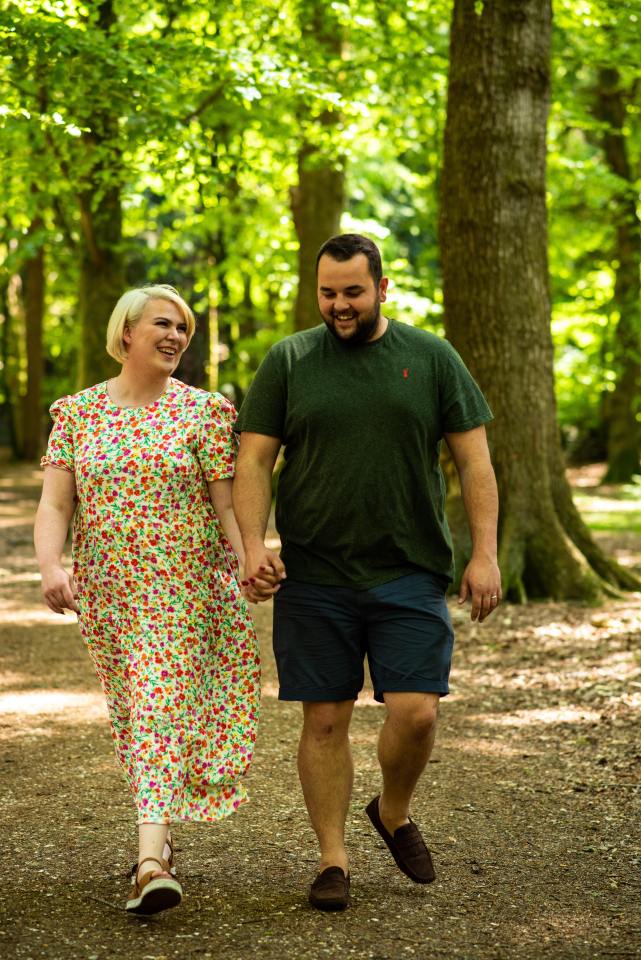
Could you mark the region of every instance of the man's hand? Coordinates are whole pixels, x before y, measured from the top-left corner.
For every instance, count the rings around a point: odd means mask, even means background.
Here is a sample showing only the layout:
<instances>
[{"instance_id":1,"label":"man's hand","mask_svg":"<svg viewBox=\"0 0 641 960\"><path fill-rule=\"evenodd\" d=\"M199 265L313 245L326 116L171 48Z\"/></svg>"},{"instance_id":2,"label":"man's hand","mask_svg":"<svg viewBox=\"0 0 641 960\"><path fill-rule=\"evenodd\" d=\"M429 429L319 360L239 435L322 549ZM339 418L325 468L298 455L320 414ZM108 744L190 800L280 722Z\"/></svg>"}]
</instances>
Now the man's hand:
<instances>
[{"instance_id":1,"label":"man's hand","mask_svg":"<svg viewBox=\"0 0 641 960\"><path fill-rule=\"evenodd\" d=\"M472 557L463 574L460 585L458 603L463 604L470 596L472 601L471 619L481 622L495 610L502 597L500 572L497 564L493 559Z\"/></svg>"},{"instance_id":2,"label":"man's hand","mask_svg":"<svg viewBox=\"0 0 641 960\"><path fill-rule=\"evenodd\" d=\"M241 582L242 591L248 601L255 603L267 600L280 589L280 582L286 578L285 567L277 553L267 548L264 544L247 550L245 559L244 576Z\"/></svg>"},{"instance_id":3,"label":"man's hand","mask_svg":"<svg viewBox=\"0 0 641 960\"><path fill-rule=\"evenodd\" d=\"M78 595L73 577L60 566L56 566L42 571L42 591L45 600L50 609L57 613L64 614L65 608L80 614L80 610L76 601Z\"/></svg>"}]
</instances>

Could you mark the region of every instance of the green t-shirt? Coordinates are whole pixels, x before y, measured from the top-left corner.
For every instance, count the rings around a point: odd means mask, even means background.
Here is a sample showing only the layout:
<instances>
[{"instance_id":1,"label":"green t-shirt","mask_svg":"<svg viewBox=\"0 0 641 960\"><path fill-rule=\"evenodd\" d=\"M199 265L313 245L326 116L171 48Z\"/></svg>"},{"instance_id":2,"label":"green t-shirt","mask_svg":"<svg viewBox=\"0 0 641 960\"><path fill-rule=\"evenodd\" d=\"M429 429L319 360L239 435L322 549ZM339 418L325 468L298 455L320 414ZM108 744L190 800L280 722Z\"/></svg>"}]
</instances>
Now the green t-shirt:
<instances>
[{"instance_id":1,"label":"green t-shirt","mask_svg":"<svg viewBox=\"0 0 641 960\"><path fill-rule=\"evenodd\" d=\"M284 464L278 481L276 521L282 544L282 558L290 578L309 583L369 588L423 568L452 579L451 540L444 513L445 485L439 462L440 440L445 432L464 432L493 419L482 393L453 347L444 339L391 319L382 338L355 347L337 340L323 324L285 338L270 349L257 372L241 408L234 430L253 432L280 438L284 446Z\"/></svg>"}]
</instances>

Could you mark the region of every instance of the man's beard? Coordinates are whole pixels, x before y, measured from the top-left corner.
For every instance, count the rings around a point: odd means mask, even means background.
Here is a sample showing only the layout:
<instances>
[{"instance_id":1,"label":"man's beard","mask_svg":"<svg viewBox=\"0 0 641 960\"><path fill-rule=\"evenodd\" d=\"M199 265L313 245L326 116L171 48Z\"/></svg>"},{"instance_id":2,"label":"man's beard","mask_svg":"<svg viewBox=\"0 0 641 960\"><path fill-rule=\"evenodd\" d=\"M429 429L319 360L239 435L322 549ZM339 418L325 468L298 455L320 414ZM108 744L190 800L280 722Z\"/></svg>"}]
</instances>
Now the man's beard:
<instances>
[{"instance_id":1,"label":"man's beard","mask_svg":"<svg viewBox=\"0 0 641 960\"><path fill-rule=\"evenodd\" d=\"M332 321L323 319L327 327L336 339L347 345L359 345L369 340L375 331L380 319L380 299L377 297L372 311L366 315L357 315L354 319L356 325L353 333L349 336L343 336L336 331L334 324L334 315L332 311Z\"/></svg>"}]
</instances>

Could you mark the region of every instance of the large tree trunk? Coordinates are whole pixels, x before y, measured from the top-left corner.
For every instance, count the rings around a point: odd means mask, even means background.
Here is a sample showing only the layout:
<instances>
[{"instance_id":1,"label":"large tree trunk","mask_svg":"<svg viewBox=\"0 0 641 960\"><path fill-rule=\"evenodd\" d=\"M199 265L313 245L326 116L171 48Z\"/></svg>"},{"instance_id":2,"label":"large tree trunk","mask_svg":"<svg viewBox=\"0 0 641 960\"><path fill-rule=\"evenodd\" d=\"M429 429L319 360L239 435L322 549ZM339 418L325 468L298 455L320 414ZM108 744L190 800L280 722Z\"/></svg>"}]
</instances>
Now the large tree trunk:
<instances>
[{"instance_id":1,"label":"large tree trunk","mask_svg":"<svg viewBox=\"0 0 641 960\"><path fill-rule=\"evenodd\" d=\"M499 559L506 596L515 600L537 597L596 599L605 584L632 586L635 579L601 554L575 509L564 474L556 417L547 261L546 168L546 129L549 89L551 15L550 0L496 0L478 5L474 0L455 0L452 20L450 70L440 220L446 332L485 391L497 419L489 430L501 502Z\"/></svg>"},{"instance_id":2,"label":"large tree trunk","mask_svg":"<svg viewBox=\"0 0 641 960\"><path fill-rule=\"evenodd\" d=\"M612 341L617 377L614 391L606 395L604 407L607 430L608 469L605 478L606 482L621 483L630 482L635 474L641 473L641 420L637 419L640 410L641 388L641 226L637 212L638 189L632 172L623 130L626 120L625 98L618 69L604 68L600 72L594 112L597 118L609 126L603 137L603 147L607 163L621 185L613 199L615 238L613 257L617 264L616 268L613 307L619 318Z\"/></svg>"},{"instance_id":3,"label":"large tree trunk","mask_svg":"<svg viewBox=\"0 0 641 960\"><path fill-rule=\"evenodd\" d=\"M298 262L299 281L294 313L295 330L302 330L316 325L320 320L317 301L315 261L320 246L329 238L338 233L345 200L344 179L344 157L329 156L311 142L304 142L298 152L298 183L291 191L291 205L294 223L299 243ZM322 55L325 70L329 72L331 63L340 57L342 45L341 31L329 3L324 0L311 0L301 30L306 42L306 49L313 49L313 44L317 44ZM337 125L340 118L336 112L323 111L317 120L322 140L327 138L327 132Z\"/></svg>"},{"instance_id":4,"label":"large tree trunk","mask_svg":"<svg viewBox=\"0 0 641 960\"><path fill-rule=\"evenodd\" d=\"M125 271L122 250L122 219L118 120L117 116L106 108L94 111L91 131L82 135L90 170L86 184L78 195L81 226L79 295L78 304L80 326L82 334L78 380L78 387L84 388L118 373L118 366L105 352L105 338L107 321L116 302L125 289ZM97 11L97 27L107 35L117 22L112 0L100 0Z\"/></svg>"},{"instance_id":5,"label":"large tree trunk","mask_svg":"<svg viewBox=\"0 0 641 960\"><path fill-rule=\"evenodd\" d=\"M43 438L42 421L42 338L45 285L45 258L41 235L43 224L41 217L36 217L31 223L27 237L27 243L36 241L37 246L35 252L25 263L22 270L23 297L26 337L26 357L27 373L26 392L22 399L22 454L25 459L34 459L41 455Z\"/></svg>"}]
</instances>

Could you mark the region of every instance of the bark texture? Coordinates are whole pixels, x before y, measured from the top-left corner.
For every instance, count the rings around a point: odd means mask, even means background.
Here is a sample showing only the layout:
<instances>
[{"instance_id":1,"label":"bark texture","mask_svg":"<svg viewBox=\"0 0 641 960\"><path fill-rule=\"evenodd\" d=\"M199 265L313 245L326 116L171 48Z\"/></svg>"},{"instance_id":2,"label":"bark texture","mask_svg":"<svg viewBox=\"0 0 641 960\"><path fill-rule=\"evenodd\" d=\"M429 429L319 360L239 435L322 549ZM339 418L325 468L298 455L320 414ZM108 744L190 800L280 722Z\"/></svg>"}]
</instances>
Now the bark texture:
<instances>
[{"instance_id":1,"label":"bark texture","mask_svg":"<svg viewBox=\"0 0 641 960\"><path fill-rule=\"evenodd\" d=\"M635 579L602 554L575 509L565 477L556 419L547 260L546 165L546 132L549 92L551 13L550 0L498 0L480 5L472 0L455 0L452 20L449 87L439 232L443 272L446 332L487 395L496 419L489 432L501 501L499 558L505 594L514 601L534 597L596 599L606 583L615 586L632 586Z\"/></svg>"},{"instance_id":2,"label":"bark texture","mask_svg":"<svg viewBox=\"0 0 641 960\"><path fill-rule=\"evenodd\" d=\"M119 368L104 350L107 321L116 302L125 289L125 272L122 248L122 227L121 186L117 175L120 164L118 154L118 119L107 107L100 107L94 111L91 130L82 136L90 171L78 196L80 212L81 235L79 255L80 269L78 308L82 336L78 380L79 390L116 374ZM106 34L115 26L116 18L112 0L101 0L98 10L98 26Z\"/></svg>"},{"instance_id":3,"label":"bark texture","mask_svg":"<svg viewBox=\"0 0 641 960\"><path fill-rule=\"evenodd\" d=\"M34 253L25 263L22 272L23 296L26 338L27 390L22 400L22 446L21 455L26 459L34 459L41 455L43 435L42 410L42 373L43 361L42 338L45 286L45 259L43 245L38 239L44 224L39 216L31 222L27 239L35 238L38 245Z\"/></svg>"},{"instance_id":4,"label":"bark texture","mask_svg":"<svg viewBox=\"0 0 641 960\"><path fill-rule=\"evenodd\" d=\"M342 170L334 168L326 161L320 160L317 152L312 145L304 145L299 152L298 163L298 183L291 193L291 203L294 222L299 243L298 263L299 281L295 306L294 324L297 331L316 325L319 321L316 287L316 276L315 263L318 250L327 239L339 232L341 215L344 205L344 175Z\"/></svg>"},{"instance_id":5,"label":"bark texture","mask_svg":"<svg viewBox=\"0 0 641 960\"><path fill-rule=\"evenodd\" d=\"M343 158L336 160L334 150L330 156L310 140L303 143L298 154L298 183L290 192L292 214L299 243L298 264L299 281L294 313L294 325L296 330L306 329L320 322L317 302L315 261L320 246L329 238L339 232L341 217L345 201ZM339 28L330 6L325 0L312 0L301 8L302 34L308 41L308 45L316 44L321 54L321 63L326 70L332 60L341 56L341 37ZM339 113L324 110L317 120L321 143L339 122Z\"/></svg>"},{"instance_id":6,"label":"bark texture","mask_svg":"<svg viewBox=\"0 0 641 960\"><path fill-rule=\"evenodd\" d=\"M613 258L617 262L613 303L618 320L612 342L617 374L614 391L606 396L604 406L607 434L608 467L605 480L614 483L630 482L634 475L640 474L641 420L637 419L640 410L641 386L641 226L637 212L638 188L632 171L623 130L626 119L626 102L618 69L605 68L600 71L595 110L596 117L609 126L603 137L603 149L610 169L619 179L620 187L611 201L615 230Z\"/></svg>"}]
</instances>

